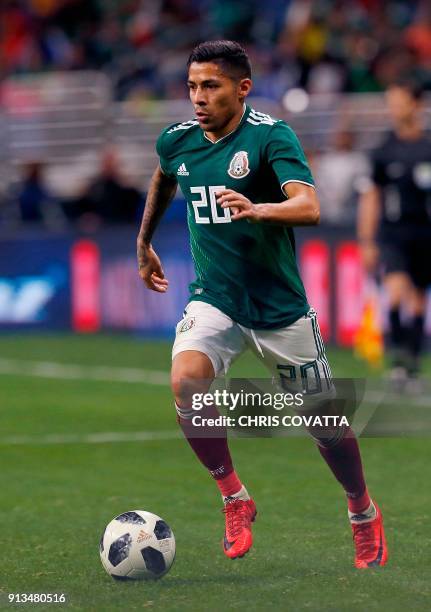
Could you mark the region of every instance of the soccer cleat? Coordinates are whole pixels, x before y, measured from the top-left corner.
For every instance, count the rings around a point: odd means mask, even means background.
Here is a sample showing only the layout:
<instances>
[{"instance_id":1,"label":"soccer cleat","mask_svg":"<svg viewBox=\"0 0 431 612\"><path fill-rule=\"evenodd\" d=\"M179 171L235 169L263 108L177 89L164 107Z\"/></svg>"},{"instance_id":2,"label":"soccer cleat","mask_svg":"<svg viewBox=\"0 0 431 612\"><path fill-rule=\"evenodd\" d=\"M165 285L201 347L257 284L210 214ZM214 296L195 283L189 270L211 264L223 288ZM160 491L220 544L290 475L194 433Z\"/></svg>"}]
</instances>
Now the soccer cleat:
<instances>
[{"instance_id":1,"label":"soccer cleat","mask_svg":"<svg viewBox=\"0 0 431 612\"><path fill-rule=\"evenodd\" d=\"M383 526L383 521L380 509L374 504L377 512L376 517L370 521L351 523L356 551L355 558L355 567L361 569L385 565L387 561L387 549ZM355 515L351 519L355 520ZM357 515L358 519L361 516Z\"/></svg>"},{"instance_id":2,"label":"soccer cleat","mask_svg":"<svg viewBox=\"0 0 431 612\"><path fill-rule=\"evenodd\" d=\"M234 498L227 501L222 511L225 515L225 533L223 543L223 549L226 556L232 559L244 556L248 551L252 545L253 539L252 537L251 524L255 519L257 513L255 504L252 499L246 501Z\"/></svg>"}]
</instances>

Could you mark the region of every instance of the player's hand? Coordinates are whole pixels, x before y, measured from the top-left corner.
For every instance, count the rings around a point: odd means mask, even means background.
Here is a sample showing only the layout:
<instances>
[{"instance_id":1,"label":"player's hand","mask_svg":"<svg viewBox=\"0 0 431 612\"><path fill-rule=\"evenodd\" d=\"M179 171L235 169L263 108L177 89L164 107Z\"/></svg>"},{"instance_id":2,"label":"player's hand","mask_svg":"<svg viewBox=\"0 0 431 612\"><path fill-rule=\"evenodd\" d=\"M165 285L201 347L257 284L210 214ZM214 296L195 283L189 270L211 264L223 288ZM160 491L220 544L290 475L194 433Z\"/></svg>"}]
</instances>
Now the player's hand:
<instances>
[{"instance_id":1,"label":"player's hand","mask_svg":"<svg viewBox=\"0 0 431 612\"><path fill-rule=\"evenodd\" d=\"M362 261L364 267L368 273L373 273L376 269L379 257L379 250L377 244L373 241L368 241L360 244L360 249Z\"/></svg>"},{"instance_id":2,"label":"player's hand","mask_svg":"<svg viewBox=\"0 0 431 612\"><path fill-rule=\"evenodd\" d=\"M139 276L144 282L147 288L154 291L163 293L167 291L168 285L168 280L165 278L163 269L159 258L151 246L143 243L138 236L137 250L137 254L139 270Z\"/></svg>"},{"instance_id":3,"label":"player's hand","mask_svg":"<svg viewBox=\"0 0 431 612\"><path fill-rule=\"evenodd\" d=\"M251 201L242 194L230 189L225 189L216 193L217 203L223 208L229 208L231 212L231 216L232 220L247 219L251 221L257 221L256 208Z\"/></svg>"}]
</instances>

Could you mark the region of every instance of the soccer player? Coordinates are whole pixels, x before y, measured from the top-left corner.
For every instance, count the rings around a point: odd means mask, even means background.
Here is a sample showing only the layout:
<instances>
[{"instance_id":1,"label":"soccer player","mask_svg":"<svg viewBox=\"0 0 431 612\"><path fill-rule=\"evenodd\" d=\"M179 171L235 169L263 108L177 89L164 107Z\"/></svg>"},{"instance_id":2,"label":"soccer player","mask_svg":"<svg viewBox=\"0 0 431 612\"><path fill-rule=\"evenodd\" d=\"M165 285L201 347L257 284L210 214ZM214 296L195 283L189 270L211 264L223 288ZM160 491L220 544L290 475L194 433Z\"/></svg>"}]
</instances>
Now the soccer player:
<instances>
[{"instance_id":1,"label":"soccer player","mask_svg":"<svg viewBox=\"0 0 431 612\"><path fill-rule=\"evenodd\" d=\"M389 303L390 340L392 357L391 377L398 389L419 390L421 385L417 377L420 370L420 358L423 341L427 286L431 283L431 139L424 131L421 109L421 88L412 82L403 82L389 87L386 93L386 100L393 128L386 136L381 145L371 156L372 174L372 183L361 199L358 220L358 236L366 269L374 273L379 257L383 268L383 280ZM410 316L410 322L406 325L399 313L403 306Z\"/></svg>"},{"instance_id":2,"label":"soccer player","mask_svg":"<svg viewBox=\"0 0 431 612\"><path fill-rule=\"evenodd\" d=\"M162 131L157 143L160 164L152 178L137 244L140 276L149 289L163 293L169 289L161 263L150 242L162 215L175 193L178 182L187 201L188 221L196 278L190 287L190 301L177 328L173 350L172 385L179 422L193 451L212 476L223 497L225 518L224 553L230 558L242 557L252 545L251 525L256 516L256 506L234 468L225 431L220 429L215 436L199 437L189 425L193 416L191 390L205 392L215 377L226 372L234 359L249 346L278 379L281 374L328 391L331 387L330 372L315 312L308 304L295 259L293 225L315 225L319 220L319 205L308 165L296 136L286 123L249 107L245 101L252 87L250 62L243 48L233 41L213 41L200 44L191 53L188 63L188 88L196 119L173 125ZM386 564L387 553L380 510L370 498L365 482L357 440L349 428L342 428L332 436L315 434L320 453L346 492L349 516L356 546L355 567L362 568ZM207 407L206 415L215 415L215 407Z\"/></svg>"}]
</instances>

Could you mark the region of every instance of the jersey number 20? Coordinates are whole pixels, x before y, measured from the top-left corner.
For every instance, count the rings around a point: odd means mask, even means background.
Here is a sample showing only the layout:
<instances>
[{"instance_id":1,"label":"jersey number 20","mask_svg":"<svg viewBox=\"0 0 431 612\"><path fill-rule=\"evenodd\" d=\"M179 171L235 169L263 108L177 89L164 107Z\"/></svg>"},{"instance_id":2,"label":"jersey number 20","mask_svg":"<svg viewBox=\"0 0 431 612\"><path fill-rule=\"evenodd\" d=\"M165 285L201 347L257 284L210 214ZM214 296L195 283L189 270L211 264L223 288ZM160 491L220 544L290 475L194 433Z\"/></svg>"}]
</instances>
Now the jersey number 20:
<instances>
[{"instance_id":1,"label":"jersey number 20","mask_svg":"<svg viewBox=\"0 0 431 612\"><path fill-rule=\"evenodd\" d=\"M216 197L217 192L227 188L224 186L198 186L189 188L192 194L198 194L201 198L198 200L191 200L195 216L195 220L197 224L222 223L230 223L231 219L230 208L222 209L217 206Z\"/></svg>"}]
</instances>

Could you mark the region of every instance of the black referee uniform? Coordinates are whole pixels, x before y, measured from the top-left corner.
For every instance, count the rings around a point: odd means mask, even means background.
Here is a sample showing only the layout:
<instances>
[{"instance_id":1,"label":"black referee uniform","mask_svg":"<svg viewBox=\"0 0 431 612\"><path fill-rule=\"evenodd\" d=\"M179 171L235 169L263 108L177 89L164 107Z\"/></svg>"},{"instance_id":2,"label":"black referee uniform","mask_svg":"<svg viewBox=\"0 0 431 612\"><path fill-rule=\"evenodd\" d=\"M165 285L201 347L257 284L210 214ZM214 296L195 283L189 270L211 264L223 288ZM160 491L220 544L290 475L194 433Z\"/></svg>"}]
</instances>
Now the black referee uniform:
<instances>
[{"instance_id":1,"label":"black referee uniform","mask_svg":"<svg viewBox=\"0 0 431 612\"><path fill-rule=\"evenodd\" d=\"M431 284L431 137L425 133L420 139L412 141L399 139L392 131L385 139L383 143L372 155L372 180L381 191L381 218L377 237L381 253L381 260L385 274L392 272L406 272L416 287L424 289Z\"/></svg>"},{"instance_id":2,"label":"black referee uniform","mask_svg":"<svg viewBox=\"0 0 431 612\"><path fill-rule=\"evenodd\" d=\"M394 272L403 272L409 276L414 286L423 291L431 284L431 136L425 132L416 140L401 139L393 132L389 132L380 147L373 152L371 160L373 182L380 189L381 213L377 236L384 275ZM412 376L419 370L418 361L423 339L424 315L415 316L409 329L403 328L400 321L399 309L395 309L389 313L391 325L391 338L394 351L394 366L400 365L407 368Z\"/></svg>"}]
</instances>

